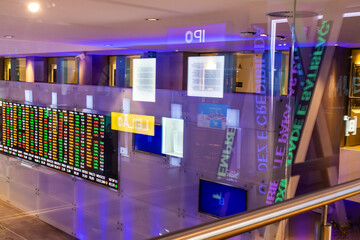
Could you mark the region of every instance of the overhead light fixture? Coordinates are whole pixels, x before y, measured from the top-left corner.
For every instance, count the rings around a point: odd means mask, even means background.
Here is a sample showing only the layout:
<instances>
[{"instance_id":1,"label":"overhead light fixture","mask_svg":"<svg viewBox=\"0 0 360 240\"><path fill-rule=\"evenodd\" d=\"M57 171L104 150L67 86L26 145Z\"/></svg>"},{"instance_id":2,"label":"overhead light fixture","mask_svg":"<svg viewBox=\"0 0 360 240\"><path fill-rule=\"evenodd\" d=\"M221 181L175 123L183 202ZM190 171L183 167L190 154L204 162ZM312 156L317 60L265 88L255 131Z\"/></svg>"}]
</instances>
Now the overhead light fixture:
<instances>
[{"instance_id":1,"label":"overhead light fixture","mask_svg":"<svg viewBox=\"0 0 360 240\"><path fill-rule=\"evenodd\" d=\"M271 12L267 14L268 16L282 18L290 18L294 17L294 12L292 11L279 11L277 12ZM295 14L295 18L301 18L314 17L319 15L315 12L307 11L296 11Z\"/></svg>"},{"instance_id":2,"label":"overhead light fixture","mask_svg":"<svg viewBox=\"0 0 360 240\"><path fill-rule=\"evenodd\" d=\"M15 37L12 35L4 35L3 37L7 39L11 39Z\"/></svg>"},{"instance_id":3,"label":"overhead light fixture","mask_svg":"<svg viewBox=\"0 0 360 240\"><path fill-rule=\"evenodd\" d=\"M295 15L295 17L305 18L306 17L317 17L318 20L323 19L324 16L322 15L318 15L318 14L314 12L302 11L297 11ZM274 17L278 17L289 18L293 17L293 12L291 11L282 11L278 12L273 12L266 14L269 16ZM349 12L347 13L343 13L343 18L354 17L358 17L360 16L360 12Z\"/></svg>"},{"instance_id":4,"label":"overhead light fixture","mask_svg":"<svg viewBox=\"0 0 360 240\"><path fill-rule=\"evenodd\" d=\"M360 16L360 12L351 12L347 13L344 13L343 16L344 18L349 17L359 17Z\"/></svg>"},{"instance_id":5,"label":"overhead light fixture","mask_svg":"<svg viewBox=\"0 0 360 240\"><path fill-rule=\"evenodd\" d=\"M260 36L265 37L269 36L268 35L264 33L261 33Z\"/></svg>"},{"instance_id":6,"label":"overhead light fixture","mask_svg":"<svg viewBox=\"0 0 360 240\"><path fill-rule=\"evenodd\" d=\"M360 16L360 12L349 12L347 13L343 13L343 18L355 17L359 17ZM322 15L318 15L317 18L317 19L321 20L319 19L323 19L324 16Z\"/></svg>"},{"instance_id":7,"label":"overhead light fixture","mask_svg":"<svg viewBox=\"0 0 360 240\"><path fill-rule=\"evenodd\" d=\"M242 37L253 37L256 33L257 32L249 31L244 31L246 32L241 32L240 35Z\"/></svg>"},{"instance_id":8,"label":"overhead light fixture","mask_svg":"<svg viewBox=\"0 0 360 240\"><path fill-rule=\"evenodd\" d=\"M40 4L36 2L32 2L28 4L28 10L33 13L35 13L39 11L40 9Z\"/></svg>"},{"instance_id":9,"label":"overhead light fixture","mask_svg":"<svg viewBox=\"0 0 360 240\"><path fill-rule=\"evenodd\" d=\"M104 46L109 47L113 46L111 45L113 44L107 44Z\"/></svg>"},{"instance_id":10,"label":"overhead light fixture","mask_svg":"<svg viewBox=\"0 0 360 240\"><path fill-rule=\"evenodd\" d=\"M147 18L144 20L151 21L157 21L161 19L156 18Z\"/></svg>"}]
</instances>

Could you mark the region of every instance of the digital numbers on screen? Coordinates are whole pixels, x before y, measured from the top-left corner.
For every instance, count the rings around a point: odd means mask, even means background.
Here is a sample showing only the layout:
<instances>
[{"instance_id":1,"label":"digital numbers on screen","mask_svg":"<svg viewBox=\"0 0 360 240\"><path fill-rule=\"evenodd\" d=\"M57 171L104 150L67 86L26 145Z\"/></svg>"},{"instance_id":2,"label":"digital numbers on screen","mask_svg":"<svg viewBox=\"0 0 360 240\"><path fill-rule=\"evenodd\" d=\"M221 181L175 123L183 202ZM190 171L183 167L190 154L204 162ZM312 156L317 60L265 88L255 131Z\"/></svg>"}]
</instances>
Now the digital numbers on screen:
<instances>
[{"instance_id":1,"label":"digital numbers on screen","mask_svg":"<svg viewBox=\"0 0 360 240\"><path fill-rule=\"evenodd\" d=\"M37 163L107 186L117 189L118 185L117 148L117 135L116 131L111 131L111 127L110 116L105 115L72 111L11 102L7 101L0 101L0 152L4 153Z\"/></svg>"}]
</instances>

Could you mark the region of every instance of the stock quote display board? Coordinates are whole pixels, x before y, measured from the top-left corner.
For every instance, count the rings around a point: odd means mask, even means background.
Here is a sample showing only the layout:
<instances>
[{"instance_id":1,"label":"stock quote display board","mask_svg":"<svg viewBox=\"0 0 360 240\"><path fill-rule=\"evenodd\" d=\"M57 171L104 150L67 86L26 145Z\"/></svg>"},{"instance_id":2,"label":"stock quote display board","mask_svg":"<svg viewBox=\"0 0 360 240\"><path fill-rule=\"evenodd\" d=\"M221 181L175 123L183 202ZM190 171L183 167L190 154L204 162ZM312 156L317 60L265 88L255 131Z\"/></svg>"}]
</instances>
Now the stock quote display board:
<instances>
[{"instance_id":1,"label":"stock quote display board","mask_svg":"<svg viewBox=\"0 0 360 240\"><path fill-rule=\"evenodd\" d=\"M118 188L118 182L117 145L118 140L116 131L111 131L111 121L110 116L105 115L73 111L9 102L11 101L0 101L0 152L4 153L47 166L60 171L70 174L116 189Z\"/></svg>"}]
</instances>

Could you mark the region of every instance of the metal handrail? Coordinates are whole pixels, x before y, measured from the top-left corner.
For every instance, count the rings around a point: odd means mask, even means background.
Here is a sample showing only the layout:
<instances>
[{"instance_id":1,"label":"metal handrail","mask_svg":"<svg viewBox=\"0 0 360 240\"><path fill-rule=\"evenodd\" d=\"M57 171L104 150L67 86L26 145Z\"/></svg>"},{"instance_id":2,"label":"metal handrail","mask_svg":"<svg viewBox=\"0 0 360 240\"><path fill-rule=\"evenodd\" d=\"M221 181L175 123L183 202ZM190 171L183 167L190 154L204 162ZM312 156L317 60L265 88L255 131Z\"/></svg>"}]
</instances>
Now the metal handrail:
<instances>
[{"instance_id":1,"label":"metal handrail","mask_svg":"<svg viewBox=\"0 0 360 240\"><path fill-rule=\"evenodd\" d=\"M360 194L360 179L341 184L322 190L313 193L307 194L272 205L251 211L234 215L216 220L212 222L199 225L164 235L158 237L152 238L153 240L158 239L165 240L172 239L182 240L219 239L223 239L235 236L267 225L311 210L355 195Z\"/></svg>"}]
</instances>

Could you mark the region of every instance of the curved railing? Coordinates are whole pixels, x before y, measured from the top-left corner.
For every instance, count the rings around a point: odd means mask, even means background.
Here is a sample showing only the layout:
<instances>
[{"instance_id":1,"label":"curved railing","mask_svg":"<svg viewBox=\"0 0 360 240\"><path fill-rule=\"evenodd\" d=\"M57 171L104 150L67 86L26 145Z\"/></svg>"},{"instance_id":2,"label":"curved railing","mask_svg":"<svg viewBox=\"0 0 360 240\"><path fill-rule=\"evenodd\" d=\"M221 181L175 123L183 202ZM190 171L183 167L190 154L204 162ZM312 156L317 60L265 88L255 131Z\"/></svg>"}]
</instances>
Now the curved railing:
<instances>
[{"instance_id":1,"label":"curved railing","mask_svg":"<svg viewBox=\"0 0 360 240\"><path fill-rule=\"evenodd\" d=\"M327 213L327 205L335 202L355 195L360 194L360 179L341 184L322 190L287 200L283 202L247 212L234 215L208 223L196 226L160 236L152 239L159 239L163 240L172 239L182 240L219 239L223 239L235 236L270 224L320 207L324 207L323 220L323 230L322 239L329 239L330 233L329 229L331 229L327 223L326 217Z\"/></svg>"}]
</instances>

